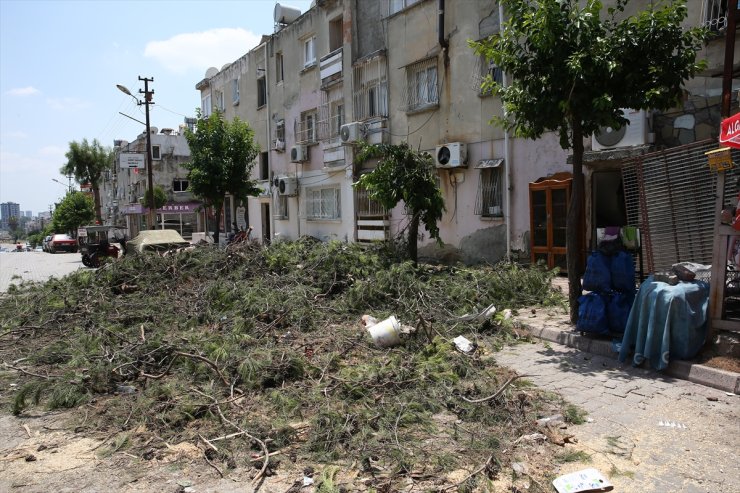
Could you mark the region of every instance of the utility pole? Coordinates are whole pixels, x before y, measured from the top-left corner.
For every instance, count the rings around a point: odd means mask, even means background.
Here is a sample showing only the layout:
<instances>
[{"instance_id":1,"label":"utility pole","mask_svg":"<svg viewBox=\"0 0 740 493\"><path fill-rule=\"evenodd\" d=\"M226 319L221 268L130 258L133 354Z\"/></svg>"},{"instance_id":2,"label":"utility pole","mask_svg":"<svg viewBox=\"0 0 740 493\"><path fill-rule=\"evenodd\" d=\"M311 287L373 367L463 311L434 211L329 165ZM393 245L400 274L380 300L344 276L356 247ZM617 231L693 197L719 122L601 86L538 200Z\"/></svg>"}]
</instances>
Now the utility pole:
<instances>
[{"instance_id":1,"label":"utility pole","mask_svg":"<svg viewBox=\"0 0 740 493\"><path fill-rule=\"evenodd\" d=\"M139 76L138 79L144 82L144 90L139 89L139 93L144 93L144 101L137 101L138 105L145 105L146 142L147 152L147 174L149 201L149 229L156 229L156 222L155 218L156 210L153 181L153 166L151 142L150 120L149 105L154 103L151 101L154 91L149 91L148 83L153 82L154 78L148 78Z\"/></svg>"},{"instance_id":2,"label":"utility pole","mask_svg":"<svg viewBox=\"0 0 740 493\"><path fill-rule=\"evenodd\" d=\"M737 16L737 2L732 0L727 3L727 19L725 35L726 36L723 78L722 99L721 114L722 118L726 118L730 116L731 110L733 69L733 63L735 47L736 28Z\"/></svg>"}]
</instances>

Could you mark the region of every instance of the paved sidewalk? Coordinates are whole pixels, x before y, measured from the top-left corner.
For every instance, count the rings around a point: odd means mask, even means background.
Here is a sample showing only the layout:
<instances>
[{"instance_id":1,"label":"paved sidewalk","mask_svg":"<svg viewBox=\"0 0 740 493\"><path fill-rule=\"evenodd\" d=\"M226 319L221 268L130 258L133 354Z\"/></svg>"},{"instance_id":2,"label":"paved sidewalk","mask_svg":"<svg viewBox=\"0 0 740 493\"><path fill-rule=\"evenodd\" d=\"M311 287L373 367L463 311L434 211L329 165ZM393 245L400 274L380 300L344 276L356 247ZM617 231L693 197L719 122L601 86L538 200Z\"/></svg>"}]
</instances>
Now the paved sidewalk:
<instances>
[{"instance_id":1,"label":"paved sidewalk","mask_svg":"<svg viewBox=\"0 0 740 493\"><path fill-rule=\"evenodd\" d=\"M570 426L568 431L576 435L579 443L565 446L570 450L585 452L591 456L591 462L567 463L562 466L562 474L594 466L605 474L620 492L692 493L696 492L733 493L740 491L740 471L736 465L740 446L740 396L685 381L663 376L651 370L633 368L608 357L594 355L554 343L534 342L505 348L495 356L498 363L510 367L521 374L533 375L528 379L542 389L559 393L566 399L587 411L589 422L579 426ZM666 422L675 426L660 426Z\"/></svg>"},{"instance_id":2,"label":"paved sidewalk","mask_svg":"<svg viewBox=\"0 0 740 493\"><path fill-rule=\"evenodd\" d=\"M6 292L11 284L17 284L23 281L45 282L52 277L60 278L83 267L80 254L64 253L53 254L42 252L9 252L0 254L0 293Z\"/></svg>"}]
</instances>

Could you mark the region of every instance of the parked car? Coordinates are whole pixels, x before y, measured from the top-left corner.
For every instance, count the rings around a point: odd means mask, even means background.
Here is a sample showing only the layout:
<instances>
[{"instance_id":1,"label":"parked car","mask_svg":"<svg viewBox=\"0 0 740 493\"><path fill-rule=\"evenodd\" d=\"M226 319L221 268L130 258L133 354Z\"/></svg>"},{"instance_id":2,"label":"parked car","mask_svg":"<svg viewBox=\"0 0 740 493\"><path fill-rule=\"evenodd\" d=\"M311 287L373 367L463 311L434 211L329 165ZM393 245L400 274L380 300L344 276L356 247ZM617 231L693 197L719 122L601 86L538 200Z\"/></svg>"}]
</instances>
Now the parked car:
<instances>
[{"instance_id":1,"label":"parked car","mask_svg":"<svg viewBox=\"0 0 740 493\"><path fill-rule=\"evenodd\" d=\"M34 251L37 252L43 252L43 248L40 246L38 246L34 248Z\"/></svg>"},{"instance_id":2,"label":"parked car","mask_svg":"<svg viewBox=\"0 0 740 493\"><path fill-rule=\"evenodd\" d=\"M56 253L59 251L65 251L75 253L78 251L78 246L77 241L66 234L54 234L49 242L48 252L52 253Z\"/></svg>"},{"instance_id":3,"label":"parked car","mask_svg":"<svg viewBox=\"0 0 740 493\"><path fill-rule=\"evenodd\" d=\"M47 235L42 241L42 248L44 252L48 252L49 250L49 243L51 240L52 236L51 235Z\"/></svg>"}]
</instances>

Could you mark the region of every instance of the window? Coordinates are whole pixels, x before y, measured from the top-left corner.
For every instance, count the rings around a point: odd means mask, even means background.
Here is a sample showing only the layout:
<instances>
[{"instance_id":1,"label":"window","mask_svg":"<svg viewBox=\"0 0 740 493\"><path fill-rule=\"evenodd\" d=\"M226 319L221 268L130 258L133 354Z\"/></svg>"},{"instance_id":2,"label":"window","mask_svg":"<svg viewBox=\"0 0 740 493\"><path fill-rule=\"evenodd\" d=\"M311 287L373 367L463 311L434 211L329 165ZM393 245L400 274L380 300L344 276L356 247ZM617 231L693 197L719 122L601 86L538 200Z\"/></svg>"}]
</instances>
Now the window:
<instances>
[{"instance_id":1,"label":"window","mask_svg":"<svg viewBox=\"0 0 740 493\"><path fill-rule=\"evenodd\" d=\"M492 61L488 60L483 56L481 56L478 61L471 77L472 88L477 91L479 95L484 96L493 94L490 88L483 89L482 85L489 75L492 80L498 84L503 84L503 71Z\"/></svg>"},{"instance_id":2,"label":"window","mask_svg":"<svg viewBox=\"0 0 740 493\"><path fill-rule=\"evenodd\" d=\"M438 105L437 66L437 62L436 58L431 58L424 61L416 63L406 67L407 82L406 91L406 111L421 109Z\"/></svg>"},{"instance_id":3,"label":"window","mask_svg":"<svg viewBox=\"0 0 740 493\"><path fill-rule=\"evenodd\" d=\"M344 23L341 16L329 22L329 52L332 52L342 47L343 43L342 23Z\"/></svg>"},{"instance_id":4,"label":"window","mask_svg":"<svg viewBox=\"0 0 740 493\"><path fill-rule=\"evenodd\" d=\"M276 122L276 127L275 136L276 140L282 142L283 147L285 144L285 123L284 119L281 119ZM276 143L276 149L277 147L277 142Z\"/></svg>"},{"instance_id":5,"label":"window","mask_svg":"<svg viewBox=\"0 0 740 493\"><path fill-rule=\"evenodd\" d=\"M276 82L279 83L284 80L284 64L282 51L276 54Z\"/></svg>"},{"instance_id":6,"label":"window","mask_svg":"<svg viewBox=\"0 0 740 493\"><path fill-rule=\"evenodd\" d=\"M160 160L161 158L161 149L160 145L152 145L152 159L155 160Z\"/></svg>"},{"instance_id":7,"label":"window","mask_svg":"<svg viewBox=\"0 0 740 493\"><path fill-rule=\"evenodd\" d=\"M304 68L314 65L316 63L315 44L316 36L312 36L304 41Z\"/></svg>"},{"instance_id":8,"label":"window","mask_svg":"<svg viewBox=\"0 0 740 493\"><path fill-rule=\"evenodd\" d=\"M337 87L329 90L321 92L322 102L318 109L317 132L317 138L320 140L326 140L338 137L341 127L345 122L343 92L341 87Z\"/></svg>"},{"instance_id":9,"label":"window","mask_svg":"<svg viewBox=\"0 0 740 493\"><path fill-rule=\"evenodd\" d=\"M239 85L240 79L241 78L237 77L236 78L232 80L232 103L233 105L237 105L239 103L240 99L240 94Z\"/></svg>"},{"instance_id":10,"label":"window","mask_svg":"<svg viewBox=\"0 0 740 493\"><path fill-rule=\"evenodd\" d=\"M727 16L728 11L727 6L727 0L705 0L703 8L704 12L704 20L703 25L710 30L716 32L726 30L728 21Z\"/></svg>"},{"instance_id":11,"label":"window","mask_svg":"<svg viewBox=\"0 0 740 493\"><path fill-rule=\"evenodd\" d=\"M211 96L212 95L208 94L202 97L201 113L202 112L202 117L207 117L211 115L212 111L212 107Z\"/></svg>"},{"instance_id":12,"label":"window","mask_svg":"<svg viewBox=\"0 0 740 493\"><path fill-rule=\"evenodd\" d=\"M388 14L391 15L396 13L420 1L421 0L389 0L389 9Z\"/></svg>"},{"instance_id":13,"label":"window","mask_svg":"<svg viewBox=\"0 0 740 493\"><path fill-rule=\"evenodd\" d=\"M215 105L216 109L217 109L221 112L223 112L225 108L224 103L224 94L221 90L216 90L214 93Z\"/></svg>"},{"instance_id":14,"label":"window","mask_svg":"<svg viewBox=\"0 0 740 493\"><path fill-rule=\"evenodd\" d=\"M265 180L269 179L269 171L268 156L268 152L261 152L259 158L259 180Z\"/></svg>"},{"instance_id":15,"label":"window","mask_svg":"<svg viewBox=\"0 0 740 493\"><path fill-rule=\"evenodd\" d=\"M345 124L344 110L344 106L343 101L339 101L331 103L331 127L330 125L331 136L338 136L340 132L341 126Z\"/></svg>"},{"instance_id":16,"label":"window","mask_svg":"<svg viewBox=\"0 0 740 493\"><path fill-rule=\"evenodd\" d=\"M281 220L285 220L289 219L288 210L289 212L288 205L288 196L284 195L278 195L275 200L276 200L275 208L276 214L275 218Z\"/></svg>"},{"instance_id":17,"label":"window","mask_svg":"<svg viewBox=\"0 0 740 493\"><path fill-rule=\"evenodd\" d=\"M301 118L299 122L297 122L297 127L295 133L297 143L310 143L316 141L316 111L314 110L301 113Z\"/></svg>"},{"instance_id":18,"label":"window","mask_svg":"<svg viewBox=\"0 0 740 493\"><path fill-rule=\"evenodd\" d=\"M176 192L186 192L188 188L189 184L189 181L185 179L174 179L173 182L173 191Z\"/></svg>"},{"instance_id":19,"label":"window","mask_svg":"<svg viewBox=\"0 0 740 493\"><path fill-rule=\"evenodd\" d=\"M308 189L306 192L306 214L308 220L333 220L340 219L341 215L340 204L340 188L328 187L326 188L320 188Z\"/></svg>"},{"instance_id":20,"label":"window","mask_svg":"<svg viewBox=\"0 0 740 493\"><path fill-rule=\"evenodd\" d=\"M353 76L354 80L353 105L354 115L355 119L361 121L371 117L379 116L388 117L388 96L386 70L386 59L380 55L373 58L355 66Z\"/></svg>"},{"instance_id":21,"label":"window","mask_svg":"<svg viewBox=\"0 0 740 493\"><path fill-rule=\"evenodd\" d=\"M266 77L261 77L257 79L258 89L257 93L258 98L257 107L259 108L267 104L267 100L266 81Z\"/></svg>"},{"instance_id":22,"label":"window","mask_svg":"<svg viewBox=\"0 0 740 493\"><path fill-rule=\"evenodd\" d=\"M503 217L502 190L502 178L503 168L501 165L504 160L498 159L492 160L484 161L486 167L480 168L480 174L476 202L475 213L483 217Z\"/></svg>"}]
</instances>

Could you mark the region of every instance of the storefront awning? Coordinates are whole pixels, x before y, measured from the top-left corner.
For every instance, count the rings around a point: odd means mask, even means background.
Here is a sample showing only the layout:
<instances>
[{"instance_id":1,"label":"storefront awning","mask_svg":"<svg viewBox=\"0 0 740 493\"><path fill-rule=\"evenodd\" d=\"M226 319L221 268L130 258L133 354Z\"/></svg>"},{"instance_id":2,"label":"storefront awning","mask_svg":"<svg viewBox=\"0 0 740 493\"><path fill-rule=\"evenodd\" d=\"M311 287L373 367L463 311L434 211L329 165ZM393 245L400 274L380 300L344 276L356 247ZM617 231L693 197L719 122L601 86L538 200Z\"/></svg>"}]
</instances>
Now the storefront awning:
<instances>
[{"instance_id":1,"label":"storefront awning","mask_svg":"<svg viewBox=\"0 0 740 493\"><path fill-rule=\"evenodd\" d=\"M720 143L725 146L736 148L740 148L740 113L725 119L721 122Z\"/></svg>"}]
</instances>

